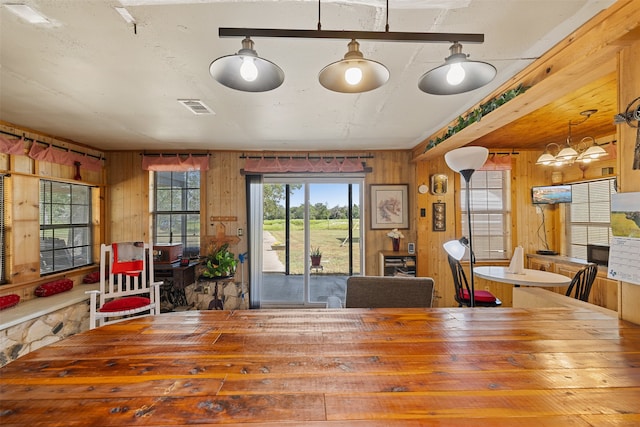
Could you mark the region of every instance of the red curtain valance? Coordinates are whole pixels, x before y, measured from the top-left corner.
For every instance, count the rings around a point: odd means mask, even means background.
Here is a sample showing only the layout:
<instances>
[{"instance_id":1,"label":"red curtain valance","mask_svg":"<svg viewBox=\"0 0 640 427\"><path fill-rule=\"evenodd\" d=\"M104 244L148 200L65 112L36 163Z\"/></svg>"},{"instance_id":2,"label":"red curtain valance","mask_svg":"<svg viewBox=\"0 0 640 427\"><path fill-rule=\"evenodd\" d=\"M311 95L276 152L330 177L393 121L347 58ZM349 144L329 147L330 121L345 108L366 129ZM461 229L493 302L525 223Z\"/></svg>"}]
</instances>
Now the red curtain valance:
<instances>
[{"instance_id":1,"label":"red curtain valance","mask_svg":"<svg viewBox=\"0 0 640 427\"><path fill-rule=\"evenodd\" d=\"M250 158L246 159L244 169L245 173L292 173L315 172L336 173L340 172L345 173L360 172L364 171L364 166L360 158L341 158L337 157L329 158L294 158L276 157L274 158Z\"/></svg>"},{"instance_id":2,"label":"red curtain valance","mask_svg":"<svg viewBox=\"0 0 640 427\"><path fill-rule=\"evenodd\" d=\"M158 171L173 171L177 172L186 171L192 171L196 170L205 171L209 169L209 155L201 155L199 156L174 154L168 155L163 155L162 154L152 156L143 154L142 165L143 170Z\"/></svg>"},{"instance_id":3,"label":"red curtain valance","mask_svg":"<svg viewBox=\"0 0 640 427\"><path fill-rule=\"evenodd\" d=\"M75 166L76 162L79 163L81 168L94 171L101 171L103 164L102 159L93 157L86 154L73 152L55 147L51 145L46 146L39 143L34 142L29 151L29 157L35 160L70 166Z\"/></svg>"},{"instance_id":4,"label":"red curtain valance","mask_svg":"<svg viewBox=\"0 0 640 427\"><path fill-rule=\"evenodd\" d=\"M5 136L0 136L0 152L2 153L16 155L25 155L24 148L24 139L10 139L3 137Z\"/></svg>"},{"instance_id":5,"label":"red curtain valance","mask_svg":"<svg viewBox=\"0 0 640 427\"><path fill-rule=\"evenodd\" d=\"M491 153L485 163L479 170L491 171L506 170L512 170L512 158L511 154L502 155Z\"/></svg>"}]
</instances>

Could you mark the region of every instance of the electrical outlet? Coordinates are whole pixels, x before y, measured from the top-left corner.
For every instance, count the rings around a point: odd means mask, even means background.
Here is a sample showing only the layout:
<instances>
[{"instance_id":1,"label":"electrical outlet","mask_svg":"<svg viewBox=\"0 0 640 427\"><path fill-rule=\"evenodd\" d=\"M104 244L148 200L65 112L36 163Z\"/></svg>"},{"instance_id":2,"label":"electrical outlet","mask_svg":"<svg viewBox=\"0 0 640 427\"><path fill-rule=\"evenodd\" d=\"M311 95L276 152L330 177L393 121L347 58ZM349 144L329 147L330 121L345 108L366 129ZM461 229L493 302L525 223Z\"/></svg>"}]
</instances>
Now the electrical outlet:
<instances>
[{"instance_id":1,"label":"electrical outlet","mask_svg":"<svg viewBox=\"0 0 640 427\"><path fill-rule=\"evenodd\" d=\"M243 236L244 233L242 228L238 228L237 231L237 236Z\"/></svg>"}]
</instances>

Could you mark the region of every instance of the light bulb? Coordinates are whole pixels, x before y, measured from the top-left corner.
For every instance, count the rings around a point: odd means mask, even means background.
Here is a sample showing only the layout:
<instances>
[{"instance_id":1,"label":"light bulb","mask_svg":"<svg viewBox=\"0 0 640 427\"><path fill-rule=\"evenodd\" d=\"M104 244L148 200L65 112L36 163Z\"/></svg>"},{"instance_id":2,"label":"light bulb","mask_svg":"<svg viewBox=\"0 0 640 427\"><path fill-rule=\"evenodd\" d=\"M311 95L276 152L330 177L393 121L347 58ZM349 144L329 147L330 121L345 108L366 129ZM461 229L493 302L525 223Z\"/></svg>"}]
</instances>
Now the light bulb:
<instances>
[{"instance_id":1,"label":"light bulb","mask_svg":"<svg viewBox=\"0 0 640 427\"><path fill-rule=\"evenodd\" d=\"M351 85L355 85L359 83L362 79L362 72L360 68L356 67L349 67L345 72L345 79L347 83Z\"/></svg>"},{"instance_id":2,"label":"light bulb","mask_svg":"<svg viewBox=\"0 0 640 427\"><path fill-rule=\"evenodd\" d=\"M452 63L449 70L447 73L446 78L448 83L453 86L459 85L465 78L465 72L463 68L460 63Z\"/></svg>"},{"instance_id":3,"label":"light bulb","mask_svg":"<svg viewBox=\"0 0 640 427\"><path fill-rule=\"evenodd\" d=\"M258 70L254 62L254 58L249 56L244 56L242 64L240 68L240 74L242 78L246 81L251 82L257 79L258 74Z\"/></svg>"}]
</instances>

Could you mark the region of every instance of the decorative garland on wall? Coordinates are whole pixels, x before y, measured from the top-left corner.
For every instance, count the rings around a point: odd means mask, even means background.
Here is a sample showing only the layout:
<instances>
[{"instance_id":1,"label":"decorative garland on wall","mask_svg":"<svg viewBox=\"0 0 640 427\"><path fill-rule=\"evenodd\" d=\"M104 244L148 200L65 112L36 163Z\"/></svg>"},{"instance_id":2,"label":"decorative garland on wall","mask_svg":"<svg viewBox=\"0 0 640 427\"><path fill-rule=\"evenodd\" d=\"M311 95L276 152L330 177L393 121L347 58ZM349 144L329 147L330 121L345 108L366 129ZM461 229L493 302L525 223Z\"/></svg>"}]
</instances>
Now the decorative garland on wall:
<instances>
[{"instance_id":1,"label":"decorative garland on wall","mask_svg":"<svg viewBox=\"0 0 640 427\"><path fill-rule=\"evenodd\" d=\"M470 125L481 120L483 116L485 116L519 95L525 92L530 86L526 87L521 84L515 88L511 89L479 106L479 107L469 112L465 117L459 116L455 125L449 126L446 132L441 136L430 140L424 150L426 152L465 128Z\"/></svg>"}]
</instances>

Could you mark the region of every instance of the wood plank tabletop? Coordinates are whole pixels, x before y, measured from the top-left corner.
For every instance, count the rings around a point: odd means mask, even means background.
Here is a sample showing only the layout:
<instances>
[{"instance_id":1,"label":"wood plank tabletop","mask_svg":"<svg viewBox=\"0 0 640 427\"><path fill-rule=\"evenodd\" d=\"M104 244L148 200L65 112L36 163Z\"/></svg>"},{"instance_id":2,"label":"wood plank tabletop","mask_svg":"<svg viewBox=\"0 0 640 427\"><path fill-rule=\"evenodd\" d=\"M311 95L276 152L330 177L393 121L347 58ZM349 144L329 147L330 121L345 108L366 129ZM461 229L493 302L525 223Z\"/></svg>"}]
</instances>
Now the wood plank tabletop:
<instances>
[{"instance_id":1,"label":"wood plank tabletop","mask_svg":"<svg viewBox=\"0 0 640 427\"><path fill-rule=\"evenodd\" d=\"M430 309L349 309L193 311L139 318L85 332L32 352L0 369L0 425L100 426L137 425L153 426L221 424L263 426L414 426L422 425L485 426L556 426L640 425L640 327L595 311L577 308L522 309L508 308L438 308Z\"/></svg>"}]
</instances>

